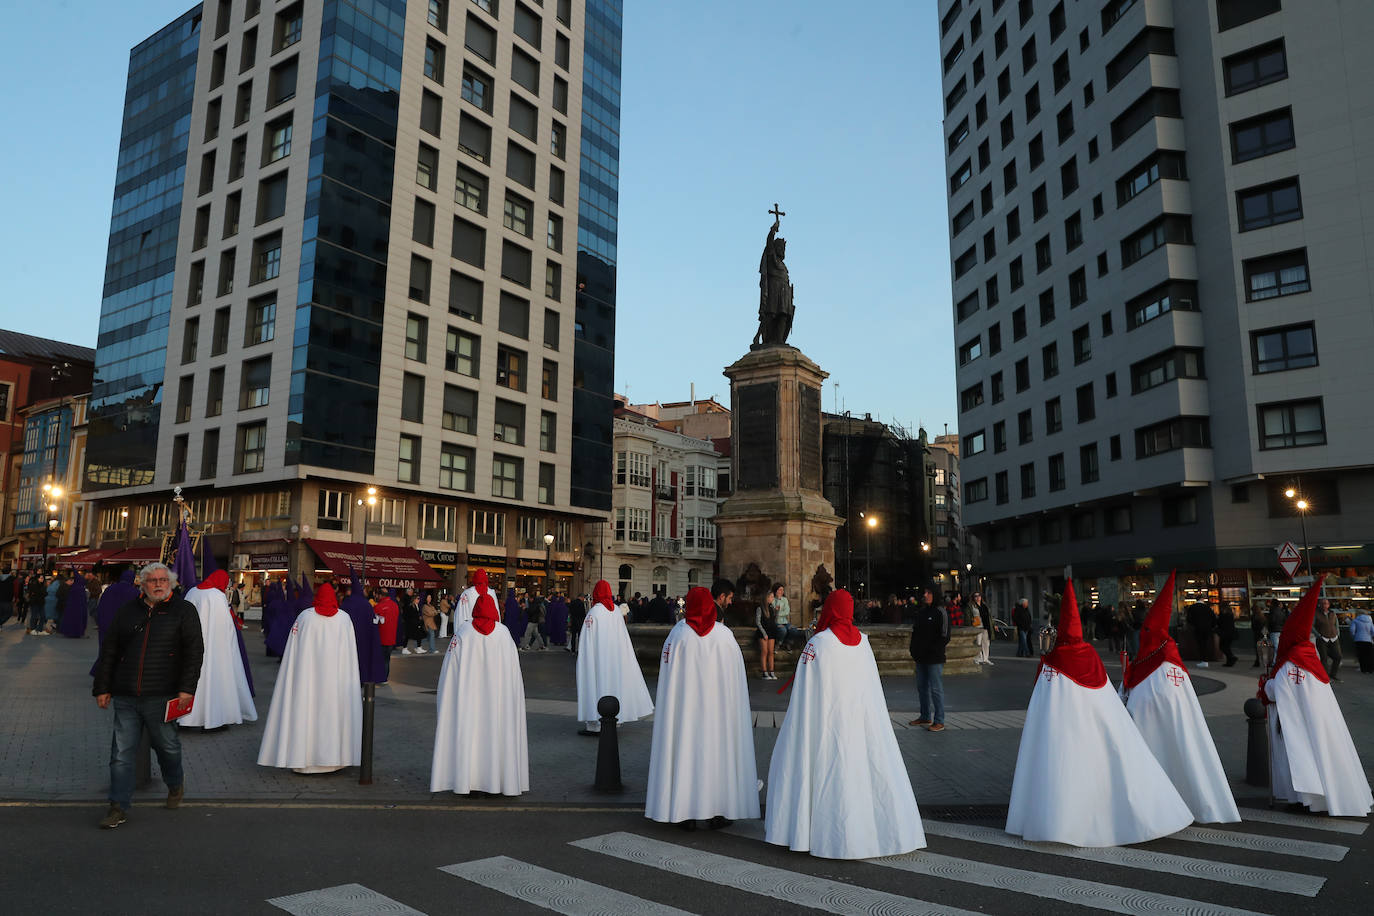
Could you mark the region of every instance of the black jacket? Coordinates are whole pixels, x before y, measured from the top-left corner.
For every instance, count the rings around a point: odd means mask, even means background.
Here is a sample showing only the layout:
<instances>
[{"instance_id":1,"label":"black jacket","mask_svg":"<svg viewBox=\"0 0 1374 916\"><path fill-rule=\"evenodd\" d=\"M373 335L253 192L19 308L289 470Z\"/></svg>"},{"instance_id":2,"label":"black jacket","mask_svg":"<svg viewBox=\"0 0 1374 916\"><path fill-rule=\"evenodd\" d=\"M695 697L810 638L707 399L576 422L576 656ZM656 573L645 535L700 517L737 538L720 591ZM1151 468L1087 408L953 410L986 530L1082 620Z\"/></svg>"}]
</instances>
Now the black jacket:
<instances>
[{"instance_id":1,"label":"black jacket","mask_svg":"<svg viewBox=\"0 0 1374 916\"><path fill-rule=\"evenodd\" d=\"M1033 625L1033 618L1029 608L1018 603L1014 609L1012 616L1013 624L1020 629L1025 630L1030 630Z\"/></svg>"},{"instance_id":2,"label":"black jacket","mask_svg":"<svg viewBox=\"0 0 1374 916\"><path fill-rule=\"evenodd\" d=\"M195 693L200 674L204 651L199 615L194 606L184 599L173 597L150 608L141 595L120 606L102 643L94 674L93 697L107 693L124 696L171 696L181 692Z\"/></svg>"},{"instance_id":3,"label":"black jacket","mask_svg":"<svg viewBox=\"0 0 1374 916\"><path fill-rule=\"evenodd\" d=\"M935 604L927 605L922 604L917 607L911 635L909 650L911 657L919 664L942 664L946 661L945 648L951 638L949 620L948 616L944 608Z\"/></svg>"}]
</instances>

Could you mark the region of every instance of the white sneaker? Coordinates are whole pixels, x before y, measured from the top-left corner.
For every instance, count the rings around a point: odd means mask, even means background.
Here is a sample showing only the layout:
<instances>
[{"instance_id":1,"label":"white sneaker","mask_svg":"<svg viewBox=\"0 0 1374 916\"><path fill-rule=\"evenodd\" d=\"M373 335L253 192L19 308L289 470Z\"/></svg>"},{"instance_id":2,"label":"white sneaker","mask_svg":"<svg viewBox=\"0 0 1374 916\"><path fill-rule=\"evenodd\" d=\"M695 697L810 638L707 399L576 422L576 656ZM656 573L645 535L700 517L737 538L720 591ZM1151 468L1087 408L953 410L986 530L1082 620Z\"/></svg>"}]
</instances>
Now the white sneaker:
<instances>
[{"instance_id":1,"label":"white sneaker","mask_svg":"<svg viewBox=\"0 0 1374 916\"><path fill-rule=\"evenodd\" d=\"M1202 668L1208 668L1209 666L1206 661L1199 661L1195 667Z\"/></svg>"},{"instance_id":2,"label":"white sneaker","mask_svg":"<svg viewBox=\"0 0 1374 916\"><path fill-rule=\"evenodd\" d=\"M401 654L404 655L409 655L413 654L411 650L407 647L402 649Z\"/></svg>"},{"instance_id":3,"label":"white sneaker","mask_svg":"<svg viewBox=\"0 0 1374 916\"><path fill-rule=\"evenodd\" d=\"M989 666L993 666L994 664L995 663L990 660L988 660L983 663Z\"/></svg>"},{"instance_id":4,"label":"white sneaker","mask_svg":"<svg viewBox=\"0 0 1374 916\"><path fill-rule=\"evenodd\" d=\"M414 653L420 655L427 654L427 650L421 647L417 647Z\"/></svg>"}]
</instances>

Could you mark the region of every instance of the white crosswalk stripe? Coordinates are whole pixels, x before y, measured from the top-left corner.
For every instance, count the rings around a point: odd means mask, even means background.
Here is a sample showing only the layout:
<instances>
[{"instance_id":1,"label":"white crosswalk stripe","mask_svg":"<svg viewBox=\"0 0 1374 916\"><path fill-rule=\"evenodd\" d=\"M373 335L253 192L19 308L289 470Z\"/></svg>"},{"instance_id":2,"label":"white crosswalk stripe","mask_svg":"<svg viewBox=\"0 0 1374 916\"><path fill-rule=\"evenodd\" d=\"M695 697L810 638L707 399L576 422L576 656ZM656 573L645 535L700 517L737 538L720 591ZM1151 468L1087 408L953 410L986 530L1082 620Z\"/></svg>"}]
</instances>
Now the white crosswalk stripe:
<instances>
[{"instance_id":1,"label":"white crosswalk stripe","mask_svg":"<svg viewBox=\"0 0 1374 916\"><path fill-rule=\"evenodd\" d=\"M1356 821L1333 818L1273 811L1265 809L1249 808L1240 808L1240 813L1244 821L1258 822L1297 827L1305 829L1359 836L1366 832L1368 824Z\"/></svg>"},{"instance_id":2,"label":"white crosswalk stripe","mask_svg":"<svg viewBox=\"0 0 1374 916\"><path fill-rule=\"evenodd\" d=\"M656 916L690 916L687 912L503 856L441 867L442 871L496 891L568 916L636 916L641 913Z\"/></svg>"},{"instance_id":3,"label":"white crosswalk stripe","mask_svg":"<svg viewBox=\"0 0 1374 916\"><path fill-rule=\"evenodd\" d=\"M1344 846L1297 839L1281 838L1210 827L1192 826L1172 835L1167 839L1180 840L1264 852L1337 862L1341 861L1348 850Z\"/></svg>"},{"instance_id":4,"label":"white crosswalk stripe","mask_svg":"<svg viewBox=\"0 0 1374 916\"><path fill-rule=\"evenodd\" d=\"M889 916L927 914L937 916L972 916L972 911L940 905L898 895L748 862L664 842L625 832L619 832L572 842L573 846L669 872L831 913L863 916L877 912Z\"/></svg>"},{"instance_id":5,"label":"white crosswalk stripe","mask_svg":"<svg viewBox=\"0 0 1374 916\"><path fill-rule=\"evenodd\" d=\"M424 913L358 884L348 884L270 899L266 902L295 916L377 916L425 916Z\"/></svg>"}]
</instances>

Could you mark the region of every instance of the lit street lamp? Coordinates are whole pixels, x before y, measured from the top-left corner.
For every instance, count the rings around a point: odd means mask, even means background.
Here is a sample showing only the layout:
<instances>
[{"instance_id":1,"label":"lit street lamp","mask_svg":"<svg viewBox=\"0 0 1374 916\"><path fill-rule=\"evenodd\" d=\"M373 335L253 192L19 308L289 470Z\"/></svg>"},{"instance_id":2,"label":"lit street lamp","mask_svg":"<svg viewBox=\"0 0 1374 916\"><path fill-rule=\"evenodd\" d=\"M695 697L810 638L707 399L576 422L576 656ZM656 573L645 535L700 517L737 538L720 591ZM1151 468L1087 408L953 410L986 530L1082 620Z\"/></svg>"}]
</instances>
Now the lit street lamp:
<instances>
[{"instance_id":1,"label":"lit street lamp","mask_svg":"<svg viewBox=\"0 0 1374 916\"><path fill-rule=\"evenodd\" d=\"M974 565L970 562L965 564L966 576L966 586L968 586L968 594L971 599L973 591L971 580L972 580L971 571Z\"/></svg>"},{"instance_id":2,"label":"lit street lamp","mask_svg":"<svg viewBox=\"0 0 1374 916\"><path fill-rule=\"evenodd\" d=\"M1284 490L1284 496L1291 500L1296 499L1294 505L1299 515L1303 542L1303 546L1306 559L1307 572L1309 576L1313 576L1314 572L1312 567L1310 553L1305 526L1305 516L1310 507L1310 503L1300 495L1299 491L1294 487L1290 486Z\"/></svg>"},{"instance_id":3,"label":"lit street lamp","mask_svg":"<svg viewBox=\"0 0 1374 916\"><path fill-rule=\"evenodd\" d=\"M546 532L542 538L546 546L546 557L545 572L546 576L545 585L546 598L553 594L553 566L552 551L555 537L552 533Z\"/></svg>"},{"instance_id":4,"label":"lit street lamp","mask_svg":"<svg viewBox=\"0 0 1374 916\"><path fill-rule=\"evenodd\" d=\"M872 596L871 587L871 534L878 524L878 516L861 512L859 517L865 521L866 543L866 552L865 599L870 601Z\"/></svg>"},{"instance_id":5,"label":"lit street lamp","mask_svg":"<svg viewBox=\"0 0 1374 916\"><path fill-rule=\"evenodd\" d=\"M60 522L56 516L59 509L57 502L63 495L62 487L52 483L45 483L42 488L44 495L48 517L44 531L44 537L42 555L42 571L47 572L50 538L55 534Z\"/></svg>"},{"instance_id":6,"label":"lit street lamp","mask_svg":"<svg viewBox=\"0 0 1374 916\"><path fill-rule=\"evenodd\" d=\"M359 785L369 785L373 784L373 752L375 721L375 681L363 682L363 728ZM364 509L362 556L360 578L365 597L366 589L367 541L371 510L377 503L377 488L371 486L366 489L365 494L356 498L356 505Z\"/></svg>"}]
</instances>

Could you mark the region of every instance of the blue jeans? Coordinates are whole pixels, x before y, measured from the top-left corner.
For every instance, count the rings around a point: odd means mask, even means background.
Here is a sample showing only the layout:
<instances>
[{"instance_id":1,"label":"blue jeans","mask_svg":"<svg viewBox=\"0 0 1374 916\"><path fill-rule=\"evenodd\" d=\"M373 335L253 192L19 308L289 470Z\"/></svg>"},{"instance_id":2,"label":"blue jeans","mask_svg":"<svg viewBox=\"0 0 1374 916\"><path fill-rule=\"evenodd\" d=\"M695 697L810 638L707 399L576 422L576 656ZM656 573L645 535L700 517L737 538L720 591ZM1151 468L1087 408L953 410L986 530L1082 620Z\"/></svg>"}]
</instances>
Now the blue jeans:
<instances>
[{"instance_id":1,"label":"blue jeans","mask_svg":"<svg viewBox=\"0 0 1374 916\"><path fill-rule=\"evenodd\" d=\"M156 754L163 780L169 790L183 785L182 753L176 722L163 722L168 696L152 697L113 696L112 701L114 712L114 727L111 746L109 801L125 810L130 810L135 780L135 758L143 727L148 729L151 745Z\"/></svg>"},{"instance_id":2,"label":"blue jeans","mask_svg":"<svg viewBox=\"0 0 1374 916\"><path fill-rule=\"evenodd\" d=\"M1018 646L1017 657L1029 657L1033 654L1030 647L1029 634L1028 630L1019 627L1017 628L1018 640Z\"/></svg>"},{"instance_id":3,"label":"blue jeans","mask_svg":"<svg viewBox=\"0 0 1374 916\"><path fill-rule=\"evenodd\" d=\"M437 630L430 630L426 629L426 637L428 644L428 651L432 653L436 651L436 642Z\"/></svg>"},{"instance_id":4,"label":"blue jeans","mask_svg":"<svg viewBox=\"0 0 1374 916\"><path fill-rule=\"evenodd\" d=\"M920 708L920 719L929 719L938 724L944 722L944 699L942 679L942 664L918 664L916 666L916 682Z\"/></svg>"}]
</instances>

